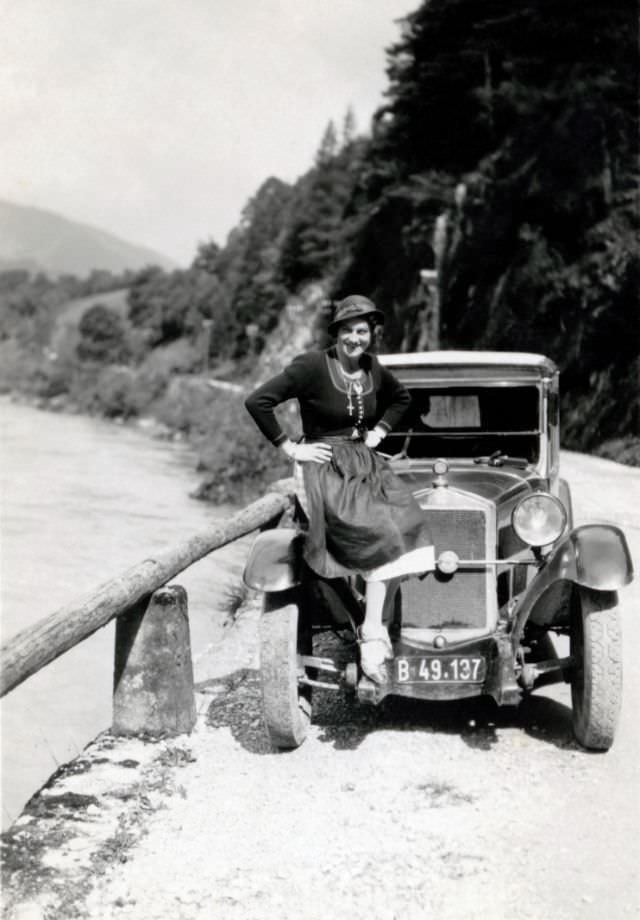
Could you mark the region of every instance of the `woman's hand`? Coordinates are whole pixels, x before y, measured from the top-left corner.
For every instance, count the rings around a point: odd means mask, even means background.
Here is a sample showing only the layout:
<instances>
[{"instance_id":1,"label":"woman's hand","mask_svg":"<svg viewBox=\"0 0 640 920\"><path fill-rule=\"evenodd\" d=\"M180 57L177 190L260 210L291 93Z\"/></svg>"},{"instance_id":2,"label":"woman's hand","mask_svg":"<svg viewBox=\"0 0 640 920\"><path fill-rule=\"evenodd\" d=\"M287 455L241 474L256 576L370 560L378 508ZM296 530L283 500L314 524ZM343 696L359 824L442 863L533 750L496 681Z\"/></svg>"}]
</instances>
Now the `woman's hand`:
<instances>
[{"instance_id":1,"label":"woman's hand","mask_svg":"<svg viewBox=\"0 0 640 920\"><path fill-rule=\"evenodd\" d=\"M295 443L290 440L287 440L282 443L281 448L290 458L299 463L311 462L322 463L330 461L332 457L332 450L330 445L321 442L313 443Z\"/></svg>"},{"instance_id":2,"label":"woman's hand","mask_svg":"<svg viewBox=\"0 0 640 920\"><path fill-rule=\"evenodd\" d=\"M377 426L373 429L368 431L365 440L365 445L370 448L373 449L377 448L380 443L386 435L387 432L382 428Z\"/></svg>"}]
</instances>

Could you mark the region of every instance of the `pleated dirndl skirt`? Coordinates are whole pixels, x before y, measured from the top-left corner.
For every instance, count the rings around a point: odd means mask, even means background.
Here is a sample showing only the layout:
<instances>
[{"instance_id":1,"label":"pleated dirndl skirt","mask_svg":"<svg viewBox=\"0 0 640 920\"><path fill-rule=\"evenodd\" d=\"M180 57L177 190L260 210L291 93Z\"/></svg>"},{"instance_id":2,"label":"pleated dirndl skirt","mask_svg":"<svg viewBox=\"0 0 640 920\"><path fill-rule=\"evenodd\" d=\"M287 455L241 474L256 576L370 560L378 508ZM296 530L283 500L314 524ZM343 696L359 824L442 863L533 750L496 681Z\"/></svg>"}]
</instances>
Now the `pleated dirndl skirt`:
<instances>
[{"instance_id":1,"label":"pleated dirndl skirt","mask_svg":"<svg viewBox=\"0 0 640 920\"><path fill-rule=\"evenodd\" d=\"M308 462L301 465L309 520L309 529L305 543L304 558L313 571L325 578L333 578L355 573L366 573L432 542L424 511L419 506L408 487L393 471L385 459L364 444L363 440L344 437L326 437L319 440L332 446L332 461L321 464Z\"/></svg>"}]
</instances>

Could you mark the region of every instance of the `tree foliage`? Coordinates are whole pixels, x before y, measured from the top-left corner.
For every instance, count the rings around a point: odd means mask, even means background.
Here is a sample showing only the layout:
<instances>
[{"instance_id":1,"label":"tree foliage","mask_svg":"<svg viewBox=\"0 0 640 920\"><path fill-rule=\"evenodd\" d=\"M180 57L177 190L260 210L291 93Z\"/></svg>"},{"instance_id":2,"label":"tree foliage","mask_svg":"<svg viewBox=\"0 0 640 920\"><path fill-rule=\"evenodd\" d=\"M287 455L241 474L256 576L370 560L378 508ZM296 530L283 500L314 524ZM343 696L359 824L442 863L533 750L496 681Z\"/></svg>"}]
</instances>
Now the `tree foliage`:
<instances>
[{"instance_id":1,"label":"tree foliage","mask_svg":"<svg viewBox=\"0 0 640 920\"><path fill-rule=\"evenodd\" d=\"M43 347L47 345L59 313L71 301L99 293L105 293L125 288L131 280L131 273L113 274L107 271L94 271L86 279L68 275L52 278L42 273L32 274L24 270L9 270L0 273L0 340L13 339L25 344L37 345Z\"/></svg>"},{"instance_id":2,"label":"tree foliage","mask_svg":"<svg viewBox=\"0 0 640 920\"><path fill-rule=\"evenodd\" d=\"M76 348L77 354L81 361L93 361L103 364L124 362L128 356L125 328L119 313L100 303L96 303L84 312L78 325L79 340Z\"/></svg>"},{"instance_id":3,"label":"tree foliage","mask_svg":"<svg viewBox=\"0 0 640 920\"><path fill-rule=\"evenodd\" d=\"M219 306L222 295L219 281L216 275L197 267L167 273L156 266L140 271L134 278L128 293L129 318L132 325L141 331L149 348L168 344L182 337L195 340L201 332L203 319L212 317Z\"/></svg>"},{"instance_id":4,"label":"tree foliage","mask_svg":"<svg viewBox=\"0 0 640 920\"><path fill-rule=\"evenodd\" d=\"M387 104L376 115L371 143L356 193L355 206L363 218L350 249L350 263L335 283L339 291L357 289L377 297L392 314L386 341L391 348L400 346L404 317L416 295L417 267L434 267L433 237L436 214L445 215L448 227L441 276L442 343L447 347L540 350L557 360L564 375L568 443L584 447L638 426L637 407L638 313L637 91L638 71L636 10L628 0L603 5L572 0L532 0L515 6L505 0L428 0L404 21L401 38L389 52Z\"/></svg>"},{"instance_id":5,"label":"tree foliage","mask_svg":"<svg viewBox=\"0 0 640 920\"><path fill-rule=\"evenodd\" d=\"M347 250L345 234L349 216L347 210L353 198L366 145L365 141L351 136L354 129L353 117L348 110L344 123L342 143L340 147L333 121L327 126L315 158L315 165L298 182L294 190L280 253L279 268L283 282L291 291L305 281L335 275L343 266Z\"/></svg>"}]
</instances>

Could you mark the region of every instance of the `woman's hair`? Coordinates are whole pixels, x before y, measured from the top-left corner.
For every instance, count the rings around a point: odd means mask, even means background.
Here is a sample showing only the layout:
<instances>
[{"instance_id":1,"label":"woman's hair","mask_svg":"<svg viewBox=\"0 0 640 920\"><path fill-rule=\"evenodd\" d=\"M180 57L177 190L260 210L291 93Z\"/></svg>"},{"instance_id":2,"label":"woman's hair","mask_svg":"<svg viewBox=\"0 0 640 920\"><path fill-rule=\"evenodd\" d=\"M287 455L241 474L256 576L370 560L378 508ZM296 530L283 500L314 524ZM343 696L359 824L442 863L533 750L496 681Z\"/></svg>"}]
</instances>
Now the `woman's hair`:
<instances>
[{"instance_id":1,"label":"woman's hair","mask_svg":"<svg viewBox=\"0 0 640 920\"><path fill-rule=\"evenodd\" d=\"M357 317L357 321L367 322L372 338L375 336L375 331L381 324L377 321L375 317L365 315L363 316ZM344 323L353 321L349 319L346 319L336 327L333 337L334 341L336 339L340 328Z\"/></svg>"}]
</instances>

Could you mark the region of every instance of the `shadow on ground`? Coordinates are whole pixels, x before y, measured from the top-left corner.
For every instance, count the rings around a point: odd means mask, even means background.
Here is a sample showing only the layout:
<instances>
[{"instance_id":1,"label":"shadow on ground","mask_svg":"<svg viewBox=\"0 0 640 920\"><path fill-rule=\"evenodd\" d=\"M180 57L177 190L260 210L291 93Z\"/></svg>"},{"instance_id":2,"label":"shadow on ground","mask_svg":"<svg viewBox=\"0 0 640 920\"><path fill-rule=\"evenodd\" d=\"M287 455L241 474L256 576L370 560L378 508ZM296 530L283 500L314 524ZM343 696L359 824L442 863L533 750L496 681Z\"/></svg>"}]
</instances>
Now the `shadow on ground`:
<instances>
[{"instance_id":1,"label":"shadow on ground","mask_svg":"<svg viewBox=\"0 0 640 920\"><path fill-rule=\"evenodd\" d=\"M388 696L378 707L361 703L353 696L325 690L314 690L312 724L319 741L331 744L338 750L356 749L370 733L382 730L457 735L472 749L488 751L501 744L501 732L507 729L520 729L529 737L560 749L574 750L578 747L573 739L570 708L546 696L529 696L518 706L499 707L490 698L475 698L445 702L433 702ZM199 685L198 690L212 697L207 713L207 724L214 728L228 728L235 740L251 753L264 755L274 752L263 723L259 671L245 668Z\"/></svg>"},{"instance_id":2,"label":"shadow on ground","mask_svg":"<svg viewBox=\"0 0 640 920\"><path fill-rule=\"evenodd\" d=\"M247 668L242 668L222 677L204 682L198 685L197 690L212 697L206 716L206 724L213 728L229 728L234 739L248 751L255 754L270 754L274 750L267 736L262 716L260 681L259 671Z\"/></svg>"},{"instance_id":3,"label":"shadow on ground","mask_svg":"<svg viewBox=\"0 0 640 920\"><path fill-rule=\"evenodd\" d=\"M373 731L415 731L427 733L457 735L472 749L488 751L501 743L500 731L511 728L520 729L528 736L561 749L576 749L571 726L571 712L567 706L545 697L530 697L518 706L498 707L492 699L476 698L446 702L434 702L396 697L388 697L376 708L343 698L338 701L317 695L314 701L313 721L320 729L319 740L333 744L338 749L354 749Z\"/></svg>"},{"instance_id":4,"label":"shadow on ground","mask_svg":"<svg viewBox=\"0 0 640 920\"><path fill-rule=\"evenodd\" d=\"M398 697L388 697L377 707L357 702L356 698L321 690L314 695L312 722L320 728L319 740L333 744L339 749L356 748L368 734L377 730L414 731L459 735L470 748L488 751L500 743L500 729L520 729L530 737L561 749L574 749L578 747L573 738L570 708L546 696L532 695L525 698L519 706L499 706L489 697L436 702ZM353 657L353 649L328 634L320 639L315 653L330 656L342 667Z\"/></svg>"}]
</instances>

